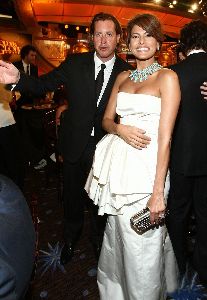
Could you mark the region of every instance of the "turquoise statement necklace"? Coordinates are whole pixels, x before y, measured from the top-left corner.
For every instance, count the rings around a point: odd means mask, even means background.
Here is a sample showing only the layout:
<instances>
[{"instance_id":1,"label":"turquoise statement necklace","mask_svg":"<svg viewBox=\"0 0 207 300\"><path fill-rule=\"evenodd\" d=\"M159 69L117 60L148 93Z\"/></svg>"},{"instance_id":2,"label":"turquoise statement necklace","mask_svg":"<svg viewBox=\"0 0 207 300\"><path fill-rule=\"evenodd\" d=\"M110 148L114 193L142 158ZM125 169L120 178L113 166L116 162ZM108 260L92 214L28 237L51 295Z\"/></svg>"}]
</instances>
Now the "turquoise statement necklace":
<instances>
[{"instance_id":1,"label":"turquoise statement necklace","mask_svg":"<svg viewBox=\"0 0 207 300\"><path fill-rule=\"evenodd\" d=\"M136 83L137 82L142 82L146 80L147 80L148 76L151 75L157 71L163 68L159 63L155 62L154 63L147 67L142 70L138 70L138 69L131 71L130 72L129 78Z\"/></svg>"}]
</instances>

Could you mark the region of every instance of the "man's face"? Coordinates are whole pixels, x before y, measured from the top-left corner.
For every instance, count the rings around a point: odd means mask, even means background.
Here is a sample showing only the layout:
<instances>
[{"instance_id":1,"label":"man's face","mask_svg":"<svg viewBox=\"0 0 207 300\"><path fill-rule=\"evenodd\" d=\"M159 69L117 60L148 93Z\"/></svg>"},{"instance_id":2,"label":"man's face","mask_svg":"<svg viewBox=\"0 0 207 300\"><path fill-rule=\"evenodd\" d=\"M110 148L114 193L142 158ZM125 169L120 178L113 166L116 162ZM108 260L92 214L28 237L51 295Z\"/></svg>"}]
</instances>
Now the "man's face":
<instances>
[{"instance_id":1,"label":"man's face","mask_svg":"<svg viewBox=\"0 0 207 300\"><path fill-rule=\"evenodd\" d=\"M36 52L34 51L29 51L28 55L26 55L24 61L26 62L24 63L31 64L35 64L36 56Z\"/></svg>"},{"instance_id":2,"label":"man's face","mask_svg":"<svg viewBox=\"0 0 207 300\"><path fill-rule=\"evenodd\" d=\"M109 20L101 21L102 20L95 22L95 25L93 37L94 47L96 51L97 56L103 61L101 62L105 62L111 59L114 55L115 49L120 38L120 35L116 33L115 29L115 25L113 21Z\"/></svg>"}]
</instances>

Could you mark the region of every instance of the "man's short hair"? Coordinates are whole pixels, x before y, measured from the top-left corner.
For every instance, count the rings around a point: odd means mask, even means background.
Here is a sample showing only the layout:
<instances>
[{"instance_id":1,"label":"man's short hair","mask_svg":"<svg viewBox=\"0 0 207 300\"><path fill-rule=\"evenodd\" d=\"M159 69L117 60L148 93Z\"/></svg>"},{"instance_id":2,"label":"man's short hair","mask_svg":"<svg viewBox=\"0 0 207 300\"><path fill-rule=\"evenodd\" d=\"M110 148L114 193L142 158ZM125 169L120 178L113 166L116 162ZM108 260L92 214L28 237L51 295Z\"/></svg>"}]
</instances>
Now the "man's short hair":
<instances>
[{"instance_id":1,"label":"man's short hair","mask_svg":"<svg viewBox=\"0 0 207 300\"><path fill-rule=\"evenodd\" d=\"M120 24L118 20L112 15L107 13L101 12L95 15L94 16L91 22L90 29L90 34L93 35L94 33L95 27L95 23L99 21L104 21L109 20L113 22L115 26L115 28L116 34L121 36L122 34L122 29Z\"/></svg>"},{"instance_id":2,"label":"man's short hair","mask_svg":"<svg viewBox=\"0 0 207 300\"><path fill-rule=\"evenodd\" d=\"M180 42L182 46L182 48L185 54L187 54L190 50L197 49L202 49L207 52L207 24L200 20L195 20L185 25L181 31L180 36Z\"/></svg>"},{"instance_id":3,"label":"man's short hair","mask_svg":"<svg viewBox=\"0 0 207 300\"><path fill-rule=\"evenodd\" d=\"M36 52L36 50L34 46L30 45L26 45L21 48L20 53L21 59L23 59L28 55L30 51Z\"/></svg>"}]
</instances>

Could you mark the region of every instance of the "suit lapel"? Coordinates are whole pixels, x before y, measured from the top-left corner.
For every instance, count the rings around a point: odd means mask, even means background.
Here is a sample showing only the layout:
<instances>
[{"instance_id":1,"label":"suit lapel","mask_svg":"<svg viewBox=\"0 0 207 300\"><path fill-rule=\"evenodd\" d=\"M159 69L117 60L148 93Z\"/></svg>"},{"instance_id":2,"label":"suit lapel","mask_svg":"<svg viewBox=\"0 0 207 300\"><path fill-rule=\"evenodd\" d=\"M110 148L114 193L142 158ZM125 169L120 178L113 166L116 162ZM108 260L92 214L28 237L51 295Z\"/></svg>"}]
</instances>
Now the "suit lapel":
<instances>
[{"instance_id":1,"label":"suit lapel","mask_svg":"<svg viewBox=\"0 0 207 300\"><path fill-rule=\"evenodd\" d=\"M21 70L24 72L24 67L22 61L20 61L19 68Z\"/></svg>"},{"instance_id":2,"label":"suit lapel","mask_svg":"<svg viewBox=\"0 0 207 300\"><path fill-rule=\"evenodd\" d=\"M17 69L24 72L24 69L22 61L17 61L13 63Z\"/></svg>"},{"instance_id":3,"label":"suit lapel","mask_svg":"<svg viewBox=\"0 0 207 300\"><path fill-rule=\"evenodd\" d=\"M89 102L90 100L93 105L96 105L95 92L95 70L94 55L92 52L88 59L84 64L83 67L83 73L85 77L85 82L80 84L82 84L87 85L88 89L88 92Z\"/></svg>"}]
</instances>

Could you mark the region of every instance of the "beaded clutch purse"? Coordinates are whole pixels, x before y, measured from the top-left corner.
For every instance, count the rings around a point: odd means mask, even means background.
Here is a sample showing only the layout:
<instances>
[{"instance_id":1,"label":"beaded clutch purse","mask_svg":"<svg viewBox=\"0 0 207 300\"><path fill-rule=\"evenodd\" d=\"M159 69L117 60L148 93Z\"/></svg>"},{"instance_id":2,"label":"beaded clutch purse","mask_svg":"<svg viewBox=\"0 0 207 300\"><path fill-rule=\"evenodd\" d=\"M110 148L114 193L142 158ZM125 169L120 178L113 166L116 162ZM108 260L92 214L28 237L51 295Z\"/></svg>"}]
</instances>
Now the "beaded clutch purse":
<instances>
[{"instance_id":1,"label":"beaded clutch purse","mask_svg":"<svg viewBox=\"0 0 207 300\"><path fill-rule=\"evenodd\" d=\"M163 226L165 223L165 217L168 213L168 211L165 212L162 217L159 218L157 223L155 224L151 224L150 219L150 211L148 207L145 208L130 218L130 224L132 229L137 233L141 235L147 231L151 229L158 228L159 226Z\"/></svg>"}]
</instances>

